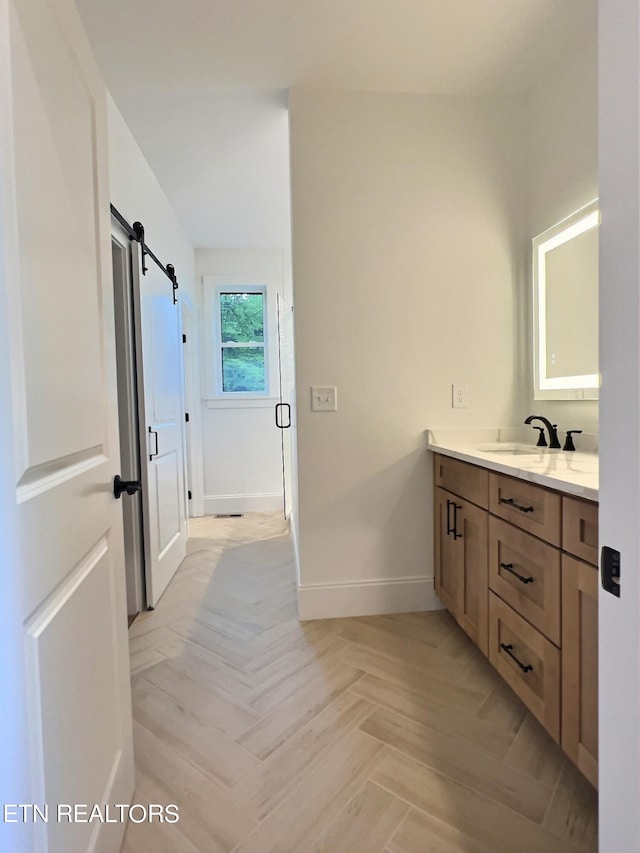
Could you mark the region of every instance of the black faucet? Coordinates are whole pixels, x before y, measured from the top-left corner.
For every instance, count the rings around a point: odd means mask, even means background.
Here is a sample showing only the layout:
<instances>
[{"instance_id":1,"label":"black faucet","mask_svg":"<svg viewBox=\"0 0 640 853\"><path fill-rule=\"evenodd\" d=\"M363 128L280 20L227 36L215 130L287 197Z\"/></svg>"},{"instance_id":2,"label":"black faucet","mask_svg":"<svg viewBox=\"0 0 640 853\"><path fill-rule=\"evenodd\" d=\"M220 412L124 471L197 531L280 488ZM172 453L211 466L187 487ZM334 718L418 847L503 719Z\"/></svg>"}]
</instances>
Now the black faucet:
<instances>
[{"instance_id":1,"label":"black faucet","mask_svg":"<svg viewBox=\"0 0 640 853\"><path fill-rule=\"evenodd\" d=\"M523 422L530 425L532 421L537 420L542 422L548 430L549 438L549 447L553 449L561 449L561 445L558 437L557 428L557 424L551 424L548 419L542 416L530 416Z\"/></svg>"}]
</instances>

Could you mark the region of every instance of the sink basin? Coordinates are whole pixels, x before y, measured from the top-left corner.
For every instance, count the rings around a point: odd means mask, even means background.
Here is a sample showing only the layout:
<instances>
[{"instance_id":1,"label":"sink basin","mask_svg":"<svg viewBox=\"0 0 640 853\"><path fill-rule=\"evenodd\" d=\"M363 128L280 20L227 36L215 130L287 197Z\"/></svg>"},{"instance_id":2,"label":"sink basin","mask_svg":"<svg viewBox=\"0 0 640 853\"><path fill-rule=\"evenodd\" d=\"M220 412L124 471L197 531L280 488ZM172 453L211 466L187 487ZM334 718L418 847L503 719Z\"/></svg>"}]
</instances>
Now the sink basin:
<instances>
[{"instance_id":1,"label":"sink basin","mask_svg":"<svg viewBox=\"0 0 640 853\"><path fill-rule=\"evenodd\" d=\"M537 449L524 447L516 444L497 442L480 445L476 449L483 452L498 453L503 453L511 455L538 455Z\"/></svg>"}]
</instances>

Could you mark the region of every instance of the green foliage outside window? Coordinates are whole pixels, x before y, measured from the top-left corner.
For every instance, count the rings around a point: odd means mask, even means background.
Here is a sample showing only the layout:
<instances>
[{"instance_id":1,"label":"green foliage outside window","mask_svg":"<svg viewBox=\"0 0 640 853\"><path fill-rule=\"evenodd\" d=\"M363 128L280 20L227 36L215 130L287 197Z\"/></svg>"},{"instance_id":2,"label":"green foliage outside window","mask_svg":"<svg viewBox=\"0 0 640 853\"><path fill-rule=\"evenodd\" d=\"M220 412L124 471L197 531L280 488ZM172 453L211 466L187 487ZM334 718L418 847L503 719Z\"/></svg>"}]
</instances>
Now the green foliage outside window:
<instances>
[{"instance_id":1,"label":"green foliage outside window","mask_svg":"<svg viewBox=\"0 0 640 853\"><path fill-rule=\"evenodd\" d=\"M222 339L223 343L229 342L248 343L264 342L264 310L263 303L264 297L262 293L221 293L220 298L220 308Z\"/></svg>"},{"instance_id":2,"label":"green foliage outside window","mask_svg":"<svg viewBox=\"0 0 640 853\"><path fill-rule=\"evenodd\" d=\"M224 392L252 392L263 393L266 389L264 338L264 293L232 293L220 293L220 309L222 352L222 384Z\"/></svg>"}]
</instances>

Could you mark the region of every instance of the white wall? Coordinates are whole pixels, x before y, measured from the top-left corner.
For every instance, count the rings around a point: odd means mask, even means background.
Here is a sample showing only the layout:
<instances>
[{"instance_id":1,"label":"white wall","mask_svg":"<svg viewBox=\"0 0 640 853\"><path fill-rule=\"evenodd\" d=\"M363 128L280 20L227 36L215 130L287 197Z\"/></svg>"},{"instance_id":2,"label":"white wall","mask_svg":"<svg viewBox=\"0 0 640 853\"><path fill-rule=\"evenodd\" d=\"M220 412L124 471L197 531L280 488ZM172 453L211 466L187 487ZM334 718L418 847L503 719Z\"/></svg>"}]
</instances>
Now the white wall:
<instances>
[{"instance_id":1,"label":"white wall","mask_svg":"<svg viewBox=\"0 0 640 853\"><path fill-rule=\"evenodd\" d=\"M274 408L279 398L275 387L267 400L215 401L203 384L203 404L202 413L203 437L205 514L253 511L274 511L282 508L282 464L280 431L275 427ZM196 275L201 289L204 277L215 276L244 277L258 284L269 280L277 282L277 290L284 293L286 252L278 250L245 250L197 249L196 254ZM277 341L275 337L275 324L271 323L271 357L277 359ZM205 318L209 312L203 309L201 335L203 345L211 336L205 326ZM209 366L203 361L200 374L206 378ZM204 344L201 351L206 359L208 347ZM201 299L209 298L205 289Z\"/></svg>"},{"instance_id":2,"label":"white wall","mask_svg":"<svg viewBox=\"0 0 640 853\"><path fill-rule=\"evenodd\" d=\"M598 81L597 32L585 31L577 48L556 67L551 69L527 100L527 141L529 154L528 231L527 255L530 255L530 240L598 196ZM558 422L562 429L581 428L587 432L598 432L598 403L591 401L534 401L531 354L531 302L527 306L527 333L526 337L528 366L527 375L528 398L524 414L540 413Z\"/></svg>"},{"instance_id":3,"label":"white wall","mask_svg":"<svg viewBox=\"0 0 640 853\"><path fill-rule=\"evenodd\" d=\"M301 588L299 600L303 617L389 609L420 609L433 605L432 489L424 438L425 428L510 425L520 409L523 370L517 345L523 286L524 110L513 100L302 91L291 93L293 240L298 394ZM329 384L338 386L338 413L310 413L310 385ZM468 386L468 409L451 409L451 382Z\"/></svg>"},{"instance_id":4,"label":"white wall","mask_svg":"<svg viewBox=\"0 0 640 853\"><path fill-rule=\"evenodd\" d=\"M108 96L109 167L111 201L129 222L141 221L145 228L145 239L162 263L173 263L179 281L181 298L188 298L193 304L198 305L194 269L195 259L194 248L176 214L112 98Z\"/></svg>"}]
</instances>

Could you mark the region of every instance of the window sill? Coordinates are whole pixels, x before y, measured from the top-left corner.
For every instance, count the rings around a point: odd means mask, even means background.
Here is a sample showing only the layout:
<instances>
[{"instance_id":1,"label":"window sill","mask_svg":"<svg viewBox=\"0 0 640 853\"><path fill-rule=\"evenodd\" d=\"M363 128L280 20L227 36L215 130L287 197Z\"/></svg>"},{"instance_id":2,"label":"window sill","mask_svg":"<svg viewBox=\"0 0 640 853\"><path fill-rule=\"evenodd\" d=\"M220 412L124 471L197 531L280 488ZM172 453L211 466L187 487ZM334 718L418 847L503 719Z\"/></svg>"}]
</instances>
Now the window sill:
<instances>
[{"instance_id":1,"label":"window sill","mask_svg":"<svg viewBox=\"0 0 640 853\"><path fill-rule=\"evenodd\" d=\"M244 397L233 399L228 398L208 399L204 400L205 407L208 409L231 409L254 408L273 408L279 401L280 397L255 397L251 398Z\"/></svg>"}]
</instances>

